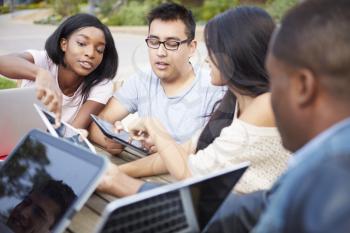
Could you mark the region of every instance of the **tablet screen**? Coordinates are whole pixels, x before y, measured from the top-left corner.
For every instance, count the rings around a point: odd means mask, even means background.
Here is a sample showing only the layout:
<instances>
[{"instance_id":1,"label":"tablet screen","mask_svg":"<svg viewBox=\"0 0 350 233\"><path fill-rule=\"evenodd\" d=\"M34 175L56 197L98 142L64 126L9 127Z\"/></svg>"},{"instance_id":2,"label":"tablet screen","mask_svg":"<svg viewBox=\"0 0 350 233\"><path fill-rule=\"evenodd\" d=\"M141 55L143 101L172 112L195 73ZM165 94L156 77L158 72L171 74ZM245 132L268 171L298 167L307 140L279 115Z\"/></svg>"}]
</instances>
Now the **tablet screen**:
<instances>
[{"instance_id":1,"label":"tablet screen","mask_svg":"<svg viewBox=\"0 0 350 233\"><path fill-rule=\"evenodd\" d=\"M135 147L139 148L139 149L144 151L143 147L141 142L139 141L134 140L130 142L129 139L130 139L129 134L129 133L123 130L119 132L118 133L114 131L114 128L112 124L93 115L92 119L106 131L107 131L108 134L124 142L124 143L133 145Z\"/></svg>"},{"instance_id":2,"label":"tablet screen","mask_svg":"<svg viewBox=\"0 0 350 233\"><path fill-rule=\"evenodd\" d=\"M8 228L8 232L20 233L33 232L53 232L69 209L82 194L88 190L92 182L101 170L100 166L79 157L71 155L66 149L61 149L36 136L29 135L21 143L3 165L0 170L0 225L0 229ZM66 144L60 141L61 146L67 148Z\"/></svg>"},{"instance_id":3,"label":"tablet screen","mask_svg":"<svg viewBox=\"0 0 350 233\"><path fill-rule=\"evenodd\" d=\"M58 127L55 126L55 118L47 112L45 110L41 110L41 111L45 116L51 125L52 126L51 128L56 132L58 136L75 144L83 147L96 153L95 150L92 145L90 147L86 140L80 136L79 132L75 130L75 129L64 122L61 122L60 126Z\"/></svg>"}]
</instances>

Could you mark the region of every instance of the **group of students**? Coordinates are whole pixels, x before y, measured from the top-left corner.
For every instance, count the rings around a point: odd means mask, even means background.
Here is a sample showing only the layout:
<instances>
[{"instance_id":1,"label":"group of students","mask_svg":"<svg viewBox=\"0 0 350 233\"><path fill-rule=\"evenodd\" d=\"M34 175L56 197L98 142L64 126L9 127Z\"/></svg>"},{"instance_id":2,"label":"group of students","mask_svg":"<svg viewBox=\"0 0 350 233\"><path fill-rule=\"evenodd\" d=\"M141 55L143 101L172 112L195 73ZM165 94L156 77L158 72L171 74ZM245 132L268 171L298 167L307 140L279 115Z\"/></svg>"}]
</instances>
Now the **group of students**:
<instances>
[{"instance_id":1,"label":"group of students","mask_svg":"<svg viewBox=\"0 0 350 233\"><path fill-rule=\"evenodd\" d=\"M101 191L120 196L113 187L120 171L131 177L141 177L169 172L173 176L179 180L208 173L244 161L250 161L252 165L236 188L236 192L245 193L269 188L278 176L285 170L290 153L283 148L275 123L270 103L269 80L264 64L269 40L275 27L273 20L264 10L256 7L242 7L230 10L211 20L205 28L205 41L208 51L207 61L211 72L193 65L190 61L196 50L195 30L196 26L191 11L180 5L172 3L165 3L151 10L148 15L149 31L145 41L148 47L150 65L151 69L137 73L126 80L121 88L113 94L111 78L117 73L118 57L112 36L108 28L92 15L78 14L65 20L47 40L43 51L28 50L21 54L0 57L0 70L3 75L12 78L23 79L21 86L36 85L39 97L50 110L56 112L58 120L62 119L69 122L75 127L89 129L89 138L113 154L118 154L124 149L121 145L105 137L88 116L92 113L116 125L116 130L120 129L120 121L131 113L137 112L140 118L127 126L134 139L141 140L145 146L152 154L142 159L117 167L112 165L107 175L99 187Z\"/></svg>"},{"instance_id":2,"label":"group of students","mask_svg":"<svg viewBox=\"0 0 350 233\"><path fill-rule=\"evenodd\" d=\"M134 140L141 140L146 148L154 153L146 157L120 166L111 164L98 189L104 192L118 196L131 195L157 186L135 178L164 173L169 173L178 180L193 176L199 176L244 161L251 161L251 166L211 221L206 232L346 232L350 227L350 206L347 198L350 188L348 183L350 150L348 139L350 135L350 69L348 63L350 59L350 2L346 0L306 0L292 8L283 18L280 25L276 26L268 13L257 7L245 6L231 9L211 19L205 26L204 38L208 53L206 60L210 68L210 75L205 71L191 64L190 59L196 48L194 19L190 11L178 4L166 3L152 9L148 16L149 27L147 41L151 69L129 78L113 96L111 81L117 71L118 57L110 31L93 16L82 14L75 15L63 22L46 42L45 51L28 50L24 54L0 56L0 73L10 78L27 79L21 85L36 85L39 98L60 118L68 121L76 127L89 129L89 138L114 155L122 151L122 146L104 136L88 117L90 113L98 114L102 118L115 124L117 131L121 128L120 121L131 113L138 112L140 118L127 126Z\"/></svg>"}]
</instances>

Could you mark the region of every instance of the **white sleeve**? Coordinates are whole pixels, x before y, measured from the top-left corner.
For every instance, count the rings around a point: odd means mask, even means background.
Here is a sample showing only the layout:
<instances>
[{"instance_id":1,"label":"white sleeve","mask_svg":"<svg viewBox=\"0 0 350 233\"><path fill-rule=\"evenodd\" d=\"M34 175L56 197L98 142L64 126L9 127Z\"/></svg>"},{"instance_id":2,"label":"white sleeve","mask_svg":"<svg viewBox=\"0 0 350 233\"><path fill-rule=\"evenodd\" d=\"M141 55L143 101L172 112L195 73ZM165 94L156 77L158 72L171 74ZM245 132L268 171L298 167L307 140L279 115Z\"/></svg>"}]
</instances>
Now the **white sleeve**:
<instances>
[{"instance_id":1,"label":"white sleeve","mask_svg":"<svg viewBox=\"0 0 350 233\"><path fill-rule=\"evenodd\" d=\"M243 125L238 123L235 119L232 124L222 130L220 136L215 139L211 144L204 149L199 151L195 154L191 154L188 159L188 165L191 172L193 176L199 176L204 175L209 173L223 168L228 165L232 164L232 159L238 155L243 154L246 148L249 141L249 136L246 129ZM244 162L242 161L236 161L239 162Z\"/></svg>"},{"instance_id":2,"label":"white sleeve","mask_svg":"<svg viewBox=\"0 0 350 233\"><path fill-rule=\"evenodd\" d=\"M51 60L49 59L45 50L27 50L24 52L30 53L34 60L34 64L44 69L49 70L50 66L50 62ZM23 79L21 82L21 87L30 87L34 86L35 81Z\"/></svg>"},{"instance_id":3,"label":"white sleeve","mask_svg":"<svg viewBox=\"0 0 350 233\"><path fill-rule=\"evenodd\" d=\"M92 88L87 99L87 100L91 100L102 104L106 104L110 98L113 94L113 82L110 80L106 80L99 83L99 84L93 87Z\"/></svg>"},{"instance_id":4,"label":"white sleeve","mask_svg":"<svg viewBox=\"0 0 350 233\"><path fill-rule=\"evenodd\" d=\"M24 52L27 52L31 54L34 60L34 64L38 66L47 70L50 70L50 66L52 63L51 59L49 59L49 58L46 51L44 50L27 50Z\"/></svg>"}]
</instances>

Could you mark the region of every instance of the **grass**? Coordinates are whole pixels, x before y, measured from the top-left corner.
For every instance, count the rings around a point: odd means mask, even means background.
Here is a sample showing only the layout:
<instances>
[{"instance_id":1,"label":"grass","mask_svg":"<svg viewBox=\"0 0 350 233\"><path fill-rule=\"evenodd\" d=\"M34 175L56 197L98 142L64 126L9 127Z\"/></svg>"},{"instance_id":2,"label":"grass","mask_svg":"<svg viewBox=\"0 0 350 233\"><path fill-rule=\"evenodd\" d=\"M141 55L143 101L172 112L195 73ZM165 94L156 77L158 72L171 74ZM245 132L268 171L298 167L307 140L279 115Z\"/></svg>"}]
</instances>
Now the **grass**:
<instances>
[{"instance_id":1,"label":"grass","mask_svg":"<svg viewBox=\"0 0 350 233\"><path fill-rule=\"evenodd\" d=\"M8 78L0 77L0 89L2 89L15 88L16 86L16 82L12 80L6 79Z\"/></svg>"}]
</instances>

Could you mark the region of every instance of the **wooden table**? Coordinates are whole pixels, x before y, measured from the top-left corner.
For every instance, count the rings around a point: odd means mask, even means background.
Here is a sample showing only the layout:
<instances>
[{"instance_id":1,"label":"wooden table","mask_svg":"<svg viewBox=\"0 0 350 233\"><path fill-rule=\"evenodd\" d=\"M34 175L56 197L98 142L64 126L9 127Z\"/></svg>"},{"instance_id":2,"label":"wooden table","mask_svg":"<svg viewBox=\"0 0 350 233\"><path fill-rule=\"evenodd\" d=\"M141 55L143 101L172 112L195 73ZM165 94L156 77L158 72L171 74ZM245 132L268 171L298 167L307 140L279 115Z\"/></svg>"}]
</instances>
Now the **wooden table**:
<instances>
[{"instance_id":1,"label":"wooden table","mask_svg":"<svg viewBox=\"0 0 350 233\"><path fill-rule=\"evenodd\" d=\"M95 192L88 200L84 206L73 218L71 223L65 232L68 233L94 233L99 222L104 209L108 203L119 198L108 195L100 193ZM115 164L119 165L140 158L136 156L127 152L124 152L118 156L112 156L107 152L96 146L97 153L100 154L107 155L111 161ZM162 183L169 183L175 180L169 175L161 175L159 176L155 176L143 178L144 181L148 181Z\"/></svg>"}]
</instances>

